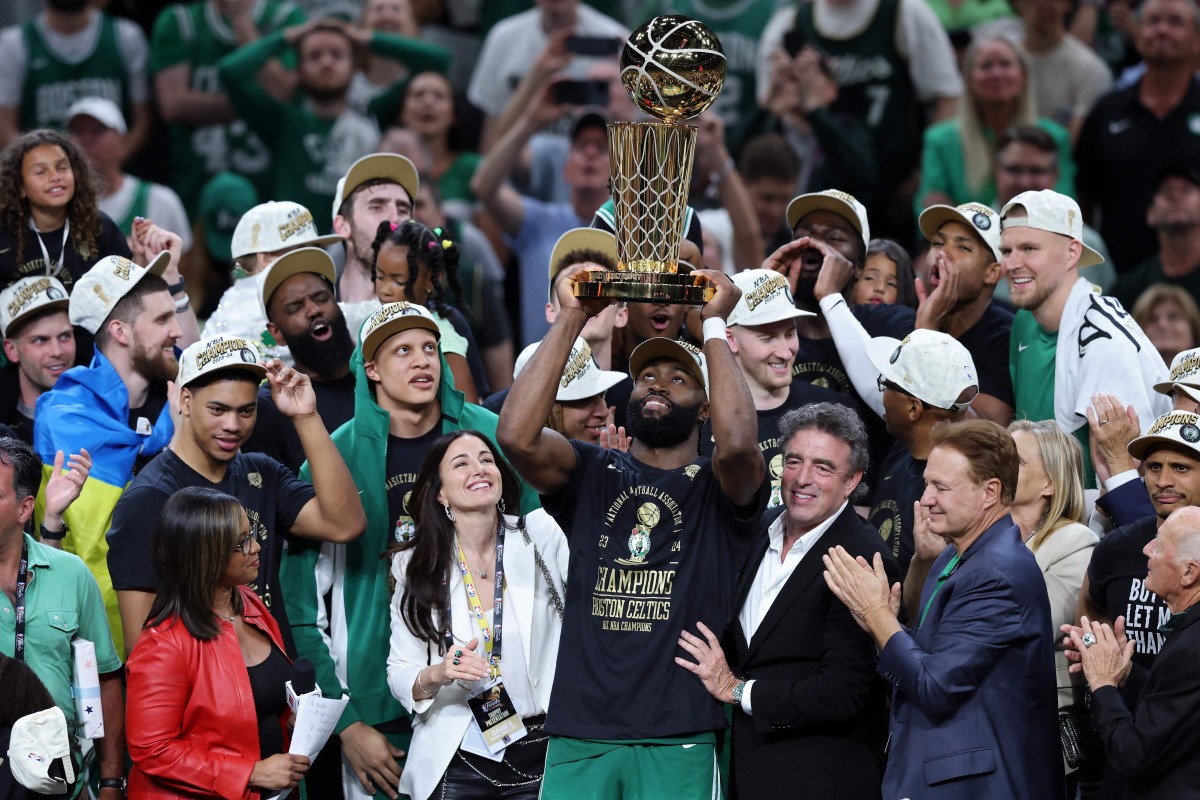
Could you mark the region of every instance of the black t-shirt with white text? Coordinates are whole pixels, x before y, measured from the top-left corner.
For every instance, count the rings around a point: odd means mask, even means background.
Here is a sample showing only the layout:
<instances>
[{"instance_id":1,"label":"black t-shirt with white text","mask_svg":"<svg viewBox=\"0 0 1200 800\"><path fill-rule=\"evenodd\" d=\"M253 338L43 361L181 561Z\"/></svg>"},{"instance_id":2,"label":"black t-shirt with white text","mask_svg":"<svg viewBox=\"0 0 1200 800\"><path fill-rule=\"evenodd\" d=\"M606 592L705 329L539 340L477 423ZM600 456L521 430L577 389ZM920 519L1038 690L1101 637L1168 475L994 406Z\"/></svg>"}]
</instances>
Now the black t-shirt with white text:
<instances>
[{"instance_id":1,"label":"black t-shirt with white text","mask_svg":"<svg viewBox=\"0 0 1200 800\"><path fill-rule=\"evenodd\" d=\"M629 454L572 440L577 460L566 488L556 496L542 496L543 507L556 519L569 539L570 551L565 616L546 730L554 734L578 738L620 740L674 736L723 729L727 723L721 706L694 676L674 663L675 656L688 657L676 644L683 629L696 633L696 622L703 622L720 638L731 616L735 577L768 495L765 481L752 507L738 510L722 491L708 458L700 456L684 467L666 471L642 463Z\"/></svg>"},{"instance_id":2,"label":"black t-shirt with white text","mask_svg":"<svg viewBox=\"0 0 1200 800\"><path fill-rule=\"evenodd\" d=\"M1094 548L1088 571L1090 600L1112 620L1124 615L1126 636L1135 642L1134 663L1149 670L1166 639L1158 628L1171 617L1167 604L1145 586L1148 559L1142 551L1157 534L1158 516L1149 516L1108 533Z\"/></svg>"},{"instance_id":3,"label":"black t-shirt with white text","mask_svg":"<svg viewBox=\"0 0 1200 800\"><path fill-rule=\"evenodd\" d=\"M299 436L291 420L280 412L271 397L269 385L264 384L260 389L258 395L257 417L253 431L242 448L244 452L261 452L280 462L296 473L306 460ZM353 417L354 411L355 378L352 372L345 377L330 381L313 381L312 385L316 399L317 412L326 430L331 433Z\"/></svg>"},{"instance_id":4,"label":"black t-shirt with white text","mask_svg":"<svg viewBox=\"0 0 1200 800\"><path fill-rule=\"evenodd\" d=\"M992 302L977 323L957 338L971 355L977 372L980 392L994 397L1012 407L1016 404L1009 367L1009 345L1013 314Z\"/></svg>"},{"instance_id":5,"label":"black t-shirt with white text","mask_svg":"<svg viewBox=\"0 0 1200 800\"><path fill-rule=\"evenodd\" d=\"M416 531L408 505L411 493L425 458L434 442L441 434L441 426L435 425L429 432L417 438L407 439L389 435L386 450L386 485L389 519L392 523L393 535L396 542L408 541Z\"/></svg>"},{"instance_id":6,"label":"black t-shirt with white text","mask_svg":"<svg viewBox=\"0 0 1200 800\"><path fill-rule=\"evenodd\" d=\"M879 533L886 546L899 563L903 580L914 553L913 522L913 503L919 500L925 489L923 474L927 461L914 459L902 442L896 441L880 468L868 503L870 510L867 520Z\"/></svg>"},{"instance_id":7,"label":"black t-shirt with white text","mask_svg":"<svg viewBox=\"0 0 1200 800\"><path fill-rule=\"evenodd\" d=\"M115 590L158 591L158 579L152 562L151 539L159 515L168 498L178 490L189 487L211 488L233 496L241 503L249 518L252 533L261 545L259 574L250 586L263 600L280 626L289 654L294 652L282 597L278 594L280 562L286 545L285 538L305 504L316 496L313 487L301 481L287 468L265 455L240 453L230 462L223 480L213 483L192 468L170 449L166 449L148 463L121 497L114 510L111 530L105 535L109 546L108 564Z\"/></svg>"}]
</instances>

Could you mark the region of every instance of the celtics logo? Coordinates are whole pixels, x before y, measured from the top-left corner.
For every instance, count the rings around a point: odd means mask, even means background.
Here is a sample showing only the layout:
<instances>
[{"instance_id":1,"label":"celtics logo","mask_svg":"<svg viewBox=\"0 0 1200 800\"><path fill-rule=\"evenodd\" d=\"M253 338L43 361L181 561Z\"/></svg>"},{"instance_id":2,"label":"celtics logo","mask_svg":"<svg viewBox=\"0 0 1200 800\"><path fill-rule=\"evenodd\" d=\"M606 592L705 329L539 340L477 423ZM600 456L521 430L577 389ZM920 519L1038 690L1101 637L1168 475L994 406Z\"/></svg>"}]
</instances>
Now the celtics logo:
<instances>
[{"instance_id":1,"label":"celtics logo","mask_svg":"<svg viewBox=\"0 0 1200 800\"><path fill-rule=\"evenodd\" d=\"M651 530L660 522L661 513L655 504L646 502L639 507L637 513L638 524L632 529L628 542L630 553L630 559L617 559L617 563L630 566L643 564L651 548Z\"/></svg>"},{"instance_id":2,"label":"celtics logo","mask_svg":"<svg viewBox=\"0 0 1200 800\"><path fill-rule=\"evenodd\" d=\"M694 479L700 470L699 465L691 464L684 468L684 474L690 479ZM715 437L713 441L715 442Z\"/></svg>"},{"instance_id":3,"label":"celtics logo","mask_svg":"<svg viewBox=\"0 0 1200 800\"><path fill-rule=\"evenodd\" d=\"M1180 435L1183 440L1189 443L1195 443L1200 440L1200 428L1193 424L1189 423L1181 426L1180 431Z\"/></svg>"},{"instance_id":4,"label":"celtics logo","mask_svg":"<svg viewBox=\"0 0 1200 800\"><path fill-rule=\"evenodd\" d=\"M783 471L783 456L780 452L771 458L768 468L771 478L771 493L767 508L773 508L782 504L781 489L781 479Z\"/></svg>"},{"instance_id":5,"label":"celtics logo","mask_svg":"<svg viewBox=\"0 0 1200 800\"><path fill-rule=\"evenodd\" d=\"M397 542L406 542L412 539L415 533L415 525L411 517L406 513L398 517L394 531L394 535ZM407 508L412 492L410 491L404 495L402 502L402 509L407 512Z\"/></svg>"}]
</instances>

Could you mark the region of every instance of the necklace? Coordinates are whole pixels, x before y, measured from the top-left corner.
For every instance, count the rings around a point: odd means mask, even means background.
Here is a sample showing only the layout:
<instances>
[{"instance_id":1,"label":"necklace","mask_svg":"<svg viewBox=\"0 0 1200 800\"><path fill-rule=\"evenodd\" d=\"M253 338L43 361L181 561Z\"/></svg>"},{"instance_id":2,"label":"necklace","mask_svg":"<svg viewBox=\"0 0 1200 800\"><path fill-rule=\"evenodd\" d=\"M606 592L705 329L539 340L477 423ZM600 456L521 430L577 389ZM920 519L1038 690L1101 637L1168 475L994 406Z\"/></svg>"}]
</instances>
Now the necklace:
<instances>
[{"instance_id":1,"label":"necklace","mask_svg":"<svg viewBox=\"0 0 1200 800\"><path fill-rule=\"evenodd\" d=\"M468 561L468 566L479 575L480 578L487 579L487 569L478 569L470 565Z\"/></svg>"}]
</instances>

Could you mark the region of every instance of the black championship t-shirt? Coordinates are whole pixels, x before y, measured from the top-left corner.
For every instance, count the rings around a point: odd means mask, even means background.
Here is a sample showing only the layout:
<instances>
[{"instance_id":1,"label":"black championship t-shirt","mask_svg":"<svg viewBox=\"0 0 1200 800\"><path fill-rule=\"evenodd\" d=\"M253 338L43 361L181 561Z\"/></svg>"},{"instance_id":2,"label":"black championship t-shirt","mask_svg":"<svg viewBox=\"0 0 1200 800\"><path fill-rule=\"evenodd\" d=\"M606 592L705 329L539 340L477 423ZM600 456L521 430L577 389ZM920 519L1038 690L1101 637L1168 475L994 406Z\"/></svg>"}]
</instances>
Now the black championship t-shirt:
<instances>
[{"instance_id":1,"label":"black championship t-shirt","mask_svg":"<svg viewBox=\"0 0 1200 800\"><path fill-rule=\"evenodd\" d=\"M856 407L856 397L822 388L814 384L794 380L784 403L773 409L758 411L758 443L766 464L771 487L767 508L773 508L782 504L781 489L781 478L783 471L783 443L779 431L779 420L789 411L814 403L831 402L847 406L862 416L860 409ZM710 422L706 421L701 431L700 450L702 454L711 458L717 447Z\"/></svg>"},{"instance_id":2,"label":"black championship t-shirt","mask_svg":"<svg viewBox=\"0 0 1200 800\"><path fill-rule=\"evenodd\" d=\"M992 303L987 308L978 322L959 337L959 341L970 353L978 375L980 392L997 398L1012 407L1016 404L1009 369L1009 353L1010 331L1013 319L1013 313Z\"/></svg>"},{"instance_id":3,"label":"black championship t-shirt","mask_svg":"<svg viewBox=\"0 0 1200 800\"><path fill-rule=\"evenodd\" d=\"M571 441L578 459L568 484L559 495L542 497L544 508L555 517L570 541L570 559L565 616L546 729L555 734L579 738L619 740L673 736L722 729L727 725L722 709L693 674L674 663L675 656L690 657L676 645L682 629L694 632L700 620L720 637L730 616L735 577L767 494L765 481L754 508L741 515L721 490L708 458L699 455L690 465L668 471L645 465L627 453Z\"/></svg>"},{"instance_id":4,"label":"black championship t-shirt","mask_svg":"<svg viewBox=\"0 0 1200 800\"><path fill-rule=\"evenodd\" d=\"M112 527L106 535L109 547L108 564L115 590L158 591L158 581L151 558L151 535L162 508L173 493L187 487L211 488L233 496L241 503L249 518L252 533L262 547L258 577L250 586L264 601L281 627L289 652L294 652L282 597L277 593L280 563L285 546L285 537L305 504L316 496L313 487L301 481L287 468L262 454L239 453L229 465L223 481L212 483L189 466L168 448L149 462L121 497L114 509Z\"/></svg>"},{"instance_id":5,"label":"black championship t-shirt","mask_svg":"<svg viewBox=\"0 0 1200 800\"><path fill-rule=\"evenodd\" d=\"M1117 529L1102 538L1093 551L1088 573L1091 601L1112 620L1124 615L1126 636L1135 642L1134 663L1149 670L1165 639L1158 627L1170 618L1169 608L1156 594L1146 589L1147 559L1142 550L1157 534L1158 516L1150 516L1131 524Z\"/></svg>"},{"instance_id":6,"label":"black championship t-shirt","mask_svg":"<svg viewBox=\"0 0 1200 800\"><path fill-rule=\"evenodd\" d=\"M425 458L434 441L441 435L441 425L435 425L429 432L417 438L407 439L389 435L386 452L386 485L389 519L393 521L393 535L396 542L408 541L412 538L415 528L408 506L412 490Z\"/></svg>"},{"instance_id":7,"label":"black championship t-shirt","mask_svg":"<svg viewBox=\"0 0 1200 800\"><path fill-rule=\"evenodd\" d=\"M259 390L257 412L254 429L242 449L246 452L262 452L297 473L306 459L299 438L292 421L279 411L271 397L269 385L264 384ZM346 377L331 381L313 381L312 385L316 398L317 411L326 430L331 433L353 417L355 378L351 372Z\"/></svg>"},{"instance_id":8,"label":"black championship t-shirt","mask_svg":"<svg viewBox=\"0 0 1200 800\"><path fill-rule=\"evenodd\" d=\"M130 408L128 416L128 424L131 430L141 433L148 433L158 420L168 401L166 382L156 382L150 384L145 402L138 408ZM135 477L157 454L148 455L140 454L136 457L132 473Z\"/></svg>"},{"instance_id":9,"label":"black championship t-shirt","mask_svg":"<svg viewBox=\"0 0 1200 800\"><path fill-rule=\"evenodd\" d=\"M812 339L801 336L799 340L799 349L792 370L793 378L847 394L855 393L833 339ZM902 339L915 329L915 311L905 306L895 305L873 305L861 304L850 308L870 337L885 336Z\"/></svg>"},{"instance_id":10,"label":"black championship t-shirt","mask_svg":"<svg viewBox=\"0 0 1200 800\"><path fill-rule=\"evenodd\" d=\"M870 510L867 520L879 533L886 546L900 565L902 581L914 553L913 522L913 503L919 500L925 489L923 474L927 462L914 459L903 444L897 441L887 455L881 466L868 503Z\"/></svg>"}]
</instances>

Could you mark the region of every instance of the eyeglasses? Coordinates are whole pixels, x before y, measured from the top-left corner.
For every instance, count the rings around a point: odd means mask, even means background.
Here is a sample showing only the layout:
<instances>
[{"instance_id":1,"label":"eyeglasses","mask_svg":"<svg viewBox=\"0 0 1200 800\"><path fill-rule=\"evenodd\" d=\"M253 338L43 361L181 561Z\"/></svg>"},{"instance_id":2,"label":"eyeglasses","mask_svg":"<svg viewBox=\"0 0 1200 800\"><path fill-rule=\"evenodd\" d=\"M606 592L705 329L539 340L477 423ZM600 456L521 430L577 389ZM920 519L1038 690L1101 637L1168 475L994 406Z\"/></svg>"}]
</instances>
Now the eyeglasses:
<instances>
[{"instance_id":1,"label":"eyeglasses","mask_svg":"<svg viewBox=\"0 0 1200 800\"><path fill-rule=\"evenodd\" d=\"M244 555L250 555L251 544L254 539L253 533L248 533L241 537L235 546L235 551L239 551Z\"/></svg>"}]
</instances>

